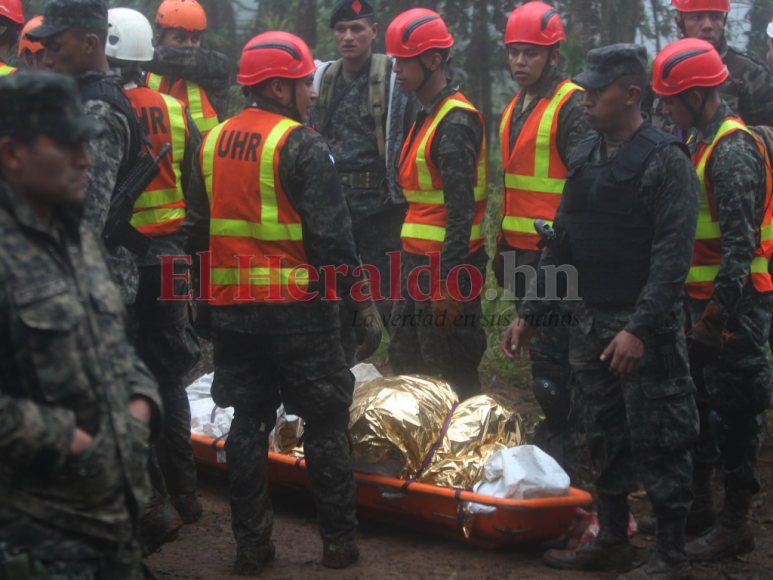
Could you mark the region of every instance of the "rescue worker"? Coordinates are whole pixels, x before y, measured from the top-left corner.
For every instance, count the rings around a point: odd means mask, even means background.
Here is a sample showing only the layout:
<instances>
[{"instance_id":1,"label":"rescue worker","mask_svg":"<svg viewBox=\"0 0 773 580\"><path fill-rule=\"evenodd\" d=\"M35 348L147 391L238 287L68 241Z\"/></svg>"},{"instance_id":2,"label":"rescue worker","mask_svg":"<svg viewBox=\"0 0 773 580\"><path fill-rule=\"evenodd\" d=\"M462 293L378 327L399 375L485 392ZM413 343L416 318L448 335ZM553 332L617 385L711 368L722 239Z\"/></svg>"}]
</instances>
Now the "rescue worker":
<instances>
[{"instance_id":1,"label":"rescue worker","mask_svg":"<svg viewBox=\"0 0 773 580\"><path fill-rule=\"evenodd\" d=\"M3 482L0 497L0 577L28 579L59 578L136 580L145 577L135 522L147 494L145 480L149 438L158 434L162 421L162 405L155 383L126 340L122 299L106 264L106 254L97 235L88 228L80 228L89 164L86 142L104 132L104 127L86 114L80 102L77 81L59 74L22 72L0 80L0 348L4 354L0 374L0 478Z\"/></svg>"},{"instance_id":2,"label":"rescue worker","mask_svg":"<svg viewBox=\"0 0 773 580\"><path fill-rule=\"evenodd\" d=\"M400 188L397 167L404 137L412 124L411 113L406 111L415 101L392 84L392 59L385 55L372 53L371 46L380 31L373 7L368 0L340 0L332 10L330 24L337 49L342 58L318 69L315 78L315 86L319 83L319 97L312 112L316 127L330 147L353 224L353 233L358 254L363 264L376 267L379 279L373 281L375 302L384 321L389 320L394 302L387 300L391 291L389 253L401 251L400 233L406 214L407 204ZM342 340L349 365L353 366L357 342L352 323L352 313L340 307Z\"/></svg>"},{"instance_id":3,"label":"rescue worker","mask_svg":"<svg viewBox=\"0 0 773 580\"><path fill-rule=\"evenodd\" d=\"M653 66L653 87L663 103L663 111L679 129L697 129L698 137L693 148L693 161L704 191L692 263L686 284L687 308L692 328L688 333L691 368L701 420L701 437L694 454L693 490L696 495L691 516L700 520L704 529L716 520L712 495L714 468L721 456L725 488L724 505L718 522L702 537L688 544L687 552L692 561L711 560L753 550L754 542L749 520L752 497L761 490L757 465L760 443L758 416L770 407L773 385L766 347L771 318L772 280L767 268L773 250L771 190L773 179L765 149L719 95L729 72L707 42L696 39L684 39L667 46L658 56Z\"/></svg>"},{"instance_id":4,"label":"rescue worker","mask_svg":"<svg viewBox=\"0 0 773 580\"><path fill-rule=\"evenodd\" d=\"M231 84L231 65L224 54L201 48L202 39L207 26L207 16L201 5L195 0L164 0L158 10L156 17L156 48L153 60L144 66L147 72L146 85L153 89L176 98L186 104L198 128L203 135L226 118Z\"/></svg>"},{"instance_id":5,"label":"rescue worker","mask_svg":"<svg viewBox=\"0 0 773 580\"><path fill-rule=\"evenodd\" d=\"M657 545L647 562L620 579L681 578L691 570L684 547L684 528L692 497L690 486L692 467L689 447L698 435L698 417L688 365L682 303L684 282L689 272L700 202L700 186L686 147L677 138L655 128L641 117L639 103L643 88L647 86L647 52L643 46L620 44L589 51L586 70L573 80L585 89L585 117L594 132L576 148L553 226L562 244L545 248L537 276L538 296L545 296L545 266L571 266L576 270L581 301L575 308L570 343L573 388L580 389L588 447L597 478L600 530L598 536L574 550L549 550L544 562L555 568L577 570L614 569L622 572L631 567L635 550L628 540L628 494L643 482L657 518ZM501 348L510 359L520 365L522 349L529 359L529 343L536 330L532 322L551 308L548 300L526 300L506 334Z\"/></svg>"},{"instance_id":6,"label":"rescue worker","mask_svg":"<svg viewBox=\"0 0 773 580\"><path fill-rule=\"evenodd\" d=\"M16 44L24 23L21 0L0 0L0 38L0 77L15 73L17 69L5 64L5 61L9 55L12 47Z\"/></svg>"},{"instance_id":7,"label":"rescue worker","mask_svg":"<svg viewBox=\"0 0 773 580\"><path fill-rule=\"evenodd\" d=\"M686 38L697 38L710 42L720 55L729 72L728 77L719 89L719 95L727 103L731 110L750 126L762 125L773 126L773 76L764 64L750 53L743 53L729 46L724 33L728 15L730 11L730 0L670 0L677 12L675 22L679 33ZM653 99L651 110L652 124L675 133L675 128L662 111L662 102L652 92L648 98ZM644 102L643 110L650 110L648 100Z\"/></svg>"},{"instance_id":8,"label":"rescue worker","mask_svg":"<svg viewBox=\"0 0 773 580\"><path fill-rule=\"evenodd\" d=\"M529 2L513 11L508 20L504 41L507 48L511 75L521 88L503 113L500 128L505 189L503 194L502 218L493 268L499 285L508 288L513 298L523 299L526 293L526 275L517 276L514 280L505 280L505 263L509 256L510 272L521 266L537 269L541 254L539 237L534 228L534 220L541 219L552 224L565 179L566 168L577 145L586 135L589 129L584 117L582 90L555 69L560 55L559 42L566 39L561 17L554 8L541 2ZM534 393L547 418L539 426L532 442L553 456L570 476L574 485L580 483L579 455L580 447L579 438L570 416L571 396L569 389L571 370L568 359L571 303L561 302L545 319L550 322L538 329L530 347Z\"/></svg>"},{"instance_id":9,"label":"rescue worker","mask_svg":"<svg viewBox=\"0 0 773 580\"><path fill-rule=\"evenodd\" d=\"M444 75L454 41L441 17L430 9L413 9L399 15L389 26L386 36L387 53L397 58L394 67L401 90L414 93L422 106L404 146L400 162L400 184L409 203L408 213L402 229L401 301L396 302L393 314L394 329L389 349L390 362L396 374L428 374L448 381L462 400L481 393L478 365L487 347L486 335L481 325L482 312L480 294L488 260L480 225L485 212L488 194L486 139L482 116Z\"/></svg>"},{"instance_id":10,"label":"rescue worker","mask_svg":"<svg viewBox=\"0 0 773 580\"><path fill-rule=\"evenodd\" d=\"M178 529L180 524L174 514L175 509L186 525L201 518L202 506L197 498L195 465L190 437L191 421L189 401L182 380L200 358L199 342L188 316L187 300L162 301L162 264L159 256L182 256L187 244L187 232L198 225L205 228L208 201L205 195L188 203L193 164L201 142L201 136L185 105L176 99L147 88L142 81L142 66L153 58L153 33L151 25L142 13L126 8L109 9L110 41L106 51L110 66L121 70L124 89L152 144L149 154L156 154L168 143L172 148L160 165L160 174L136 203L131 224L153 240L148 256L135 258L139 272L139 287L135 308L139 330L134 345L138 354L156 377L164 403L165 414L164 433L154 446L162 475L155 472L155 461L151 463L152 481L157 488L151 510L143 516L143 538L150 552ZM184 278L174 280L176 296L187 296L190 288ZM180 260L176 271L179 276L188 270L185 262ZM171 499L172 509L166 499L167 490Z\"/></svg>"},{"instance_id":11,"label":"rescue worker","mask_svg":"<svg viewBox=\"0 0 773 580\"><path fill-rule=\"evenodd\" d=\"M105 53L108 25L107 8L104 0L53 0L45 7L43 24L26 34L31 42L40 42L45 46L44 67L75 77L81 89L81 95L86 113L102 122L108 128L103 137L89 141L88 150L92 163L89 171L82 227L101 235L105 227L114 191L137 163L141 149L142 133L137 117L128 98L123 91L120 73L110 69ZM119 286L125 305L134 304L139 284L138 271L133 255L123 243L108 246L111 270ZM129 320L130 343L136 332L136 324Z\"/></svg>"},{"instance_id":12,"label":"rescue worker","mask_svg":"<svg viewBox=\"0 0 773 580\"><path fill-rule=\"evenodd\" d=\"M370 299L351 294L357 261L349 216L327 145L318 133L304 126L312 105L314 61L304 41L285 32L267 32L252 39L243 49L238 80L251 104L242 113L209 131L201 148L199 185L205 184L211 211L208 245L211 262L211 288L209 299L214 340L214 379L211 396L219 407L234 407L234 418L224 447L228 458L232 527L237 545L236 572L247 575L257 575L275 555L271 535L273 518L268 486L268 442L279 405L305 420L304 447L308 473L317 503L319 529L324 543L323 566L344 569L359 558L355 537L355 483L349 456L351 443L348 420L354 382L341 348L337 296L359 311L355 326L362 342L360 359L371 355L379 345L382 329L378 314Z\"/></svg>"},{"instance_id":13,"label":"rescue worker","mask_svg":"<svg viewBox=\"0 0 773 580\"><path fill-rule=\"evenodd\" d=\"M27 38L26 33L37 28L42 23L43 17L39 16L27 22L22 31L19 43L19 49L18 53L20 58L24 59L28 69L33 71L46 70L43 65L44 49L43 45L39 42L32 42Z\"/></svg>"}]
</instances>

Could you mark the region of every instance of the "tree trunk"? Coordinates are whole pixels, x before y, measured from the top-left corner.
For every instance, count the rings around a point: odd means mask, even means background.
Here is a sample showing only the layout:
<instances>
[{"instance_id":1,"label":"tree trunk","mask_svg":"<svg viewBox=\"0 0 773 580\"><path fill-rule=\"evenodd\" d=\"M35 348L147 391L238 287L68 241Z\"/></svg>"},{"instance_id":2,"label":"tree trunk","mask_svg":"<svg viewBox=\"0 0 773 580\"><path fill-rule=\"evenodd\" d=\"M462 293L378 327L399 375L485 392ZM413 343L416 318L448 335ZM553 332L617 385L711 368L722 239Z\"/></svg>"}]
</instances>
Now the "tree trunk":
<instances>
[{"instance_id":1,"label":"tree trunk","mask_svg":"<svg viewBox=\"0 0 773 580\"><path fill-rule=\"evenodd\" d=\"M317 44L317 25L318 9L316 0L299 0L296 22L296 35L303 39L311 49L315 48Z\"/></svg>"}]
</instances>

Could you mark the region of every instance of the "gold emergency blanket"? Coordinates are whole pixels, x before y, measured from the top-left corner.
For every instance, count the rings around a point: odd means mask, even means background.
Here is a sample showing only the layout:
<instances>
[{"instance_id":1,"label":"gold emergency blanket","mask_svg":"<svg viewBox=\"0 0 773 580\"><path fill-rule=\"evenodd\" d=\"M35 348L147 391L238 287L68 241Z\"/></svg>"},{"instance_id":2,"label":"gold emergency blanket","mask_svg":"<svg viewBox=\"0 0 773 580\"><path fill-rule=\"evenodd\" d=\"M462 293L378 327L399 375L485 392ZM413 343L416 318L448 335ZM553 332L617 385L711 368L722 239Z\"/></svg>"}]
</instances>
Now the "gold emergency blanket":
<instances>
[{"instance_id":1,"label":"gold emergency blanket","mask_svg":"<svg viewBox=\"0 0 773 580\"><path fill-rule=\"evenodd\" d=\"M458 399L454 391L445 381L425 376L397 376L372 380L361 385L355 390L351 407L349 426L353 444L352 463L374 463L397 457L406 468L401 477L408 479L414 477L428 453L439 437L445 421Z\"/></svg>"},{"instance_id":2,"label":"gold emergency blanket","mask_svg":"<svg viewBox=\"0 0 773 580\"><path fill-rule=\"evenodd\" d=\"M304 457L303 446L299 445L299 441L303 434L303 423L301 418L294 416L288 416L285 411L283 404L277 412L277 419L275 427L270 436L269 446L272 451L283 454L295 457Z\"/></svg>"}]
</instances>

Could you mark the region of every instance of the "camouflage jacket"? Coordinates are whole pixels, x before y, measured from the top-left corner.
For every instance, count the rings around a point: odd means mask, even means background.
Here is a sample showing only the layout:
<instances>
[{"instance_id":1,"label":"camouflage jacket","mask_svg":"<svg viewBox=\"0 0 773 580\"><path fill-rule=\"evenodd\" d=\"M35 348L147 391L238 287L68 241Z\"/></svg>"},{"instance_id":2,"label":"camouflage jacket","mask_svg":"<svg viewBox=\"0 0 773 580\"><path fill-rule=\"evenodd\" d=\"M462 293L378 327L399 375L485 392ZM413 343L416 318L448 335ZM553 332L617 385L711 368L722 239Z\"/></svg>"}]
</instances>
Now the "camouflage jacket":
<instances>
[{"instance_id":1,"label":"camouflage jacket","mask_svg":"<svg viewBox=\"0 0 773 580\"><path fill-rule=\"evenodd\" d=\"M153 60L144 66L146 71L169 78L170 86L181 79L192 82L200 86L205 92L217 114L220 122L226 119L230 95L231 79L231 65L226 56L215 51L189 47L179 49L165 46L160 46L155 48Z\"/></svg>"},{"instance_id":2,"label":"camouflage jacket","mask_svg":"<svg viewBox=\"0 0 773 580\"><path fill-rule=\"evenodd\" d=\"M121 165L130 159L130 126L124 115L102 100L89 100L84 103L84 113L104 123L108 130L103 137L91 140L88 144L87 149L93 163L88 173L86 193L86 203L81 226L100 237L104 228ZM120 289L124 304L134 304L139 283L137 267L134 257L127 249L121 246L117 246L109 250L109 259L110 269ZM122 86L122 80L119 72L112 70L89 71L76 79L82 87L102 78L115 82L118 86Z\"/></svg>"},{"instance_id":3,"label":"camouflage jacket","mask_svg":"<svg viewBox=\"0 0 773 580\"><path fill-rule=\"evenodd\" d=\"M471 264L484 271L488 260L485 248L481 248L471 255L468 250L475 213L474 182L477 169L477 161L483 141L483 126L477 113L466 109L456 108L446 115L437 127L430 150L431 161L441 172L444 200L448 216L443 249L441 253L441 275L444 280L451 269L462 264ZM431 102L418 113L411 137L415 139L424 123L433 113L441 101L458 92L458 87L449 84L434 97Z\"/></svg>"},{"instance_id":4,"label":"camouflage jacket","mask_svg":"<svg viewBox=\"0 0 773 580\"><path fill-rule=\"evenodd\" d=\"M742 53L728 46L726 39L723 35L718 51L728 68L729 76L719 88L720 95L727 104L732 112L739 116L749 126L765 125L773 127L773 77L767 67L750 54ZM652 91L651 83L642 104L642 111L651 112L652 124L676 135L677 130L670 120L662 115L662 103Z\"/></svg>"},{"instance_id":5,"label":"camouflage jacket","mask_svg":"<svg viewBox=\"0 0 773 580\"><path fill-rule=\"evenodd\" d=\"M347 266L348 276L337 276L337 296L349 297L351 287L355 282L352 273L359 265L352 233L352 224L327 144L317 132L304 127L298 127L289 132L279 155L278 169L281 186L292 206L301 218L303 226L303 241L308 264L319 270L322 266ZM211 306L212 328L256 334L283 334L325 331L339 326L337 301L316 300L281 304L261 303L227 306ZM197 226L195 236L190 239L189 250L193 252L207 251L209 244L208 232ZM206 192L198 155L195 162L196 180L190 184ZM309 285L308 292L320 291L319 299L324 295L324 284ZM280 109L261 103L258 108L281 114ZM210 206L206 205L206 219L210 217ZM320 280L324 281L324 274L320 272Z\"/></svg>"},{"instance_id":6,"label":"camouflage jacket","mask_svg":"<svg viewBox=\"0 0 773 580\"><path fill-rule=\"evenodd\" d=\"M640 293L635 310L625 325L624 329L642 339L680 310L685 281L691 264L700 202L701 190L695 169L689 158L673 144L663 148L652 157L643 171L638 187L637 205L652 221L654 229L648 281ZM529 319L546 313L551 307L550 301L526 301L519 310L519 317ZM555 252L549 247L543 252L537 278L538 296L544 296L545 285L544 267L557 265ZM601 139L591 158L592 162L607 161L605 141ZM566 200L562 196L553 227L561 232L562 208ZM634 137L638 130L616 148L610 159L619 154ZM600 307L589 307L585 310L602 311L611 309Z\"/></svg>"},{"instance_id":7,"label":"camouflage jacket","mask_svg":"<svg viewBox=\"0 0 773 580\"><path fill-rule=\"evenodd\" d=\"M757 232L765 209L766 187L765 162L755 140L746 132L736 131L721 138L715 147L705 168L705 180L713 186L714 201L720 228L722 259L718 273L714 281L714 292L709 302L718 305L726 318L742 305L742 299L753 299L758 294L752 284L745 284L757 245ZM707 127L704 135L698 133L698 140L692 145L696 153L700 143L711 144L726 117L735 117L728 104L723 102Z\"/></svg>"},{"instance_id":8,"label":"camouflage jacket","mask_svg":"<svg viewBox=\"0 0 773 580\"><path fill-rule=\"evenodd\" d=\"M103 247L93 232L79 227L79 216L71 210L55 210L52 226L45 226L20 194L0 179L0 457L0 541L35 552L49 560L58 557L45 551L60 538L89 538L107 544L124 543L134 536L134 517L145 496L144 477L146 471L149 427L127 413L130 397L145 396L153 411L152 432L160 431L162 403L154 380L127 343L122 301L106 265ZM76 425L94 437L92 444L79 455L69 456L69 448Z\"/></svg>"}]
</instances>

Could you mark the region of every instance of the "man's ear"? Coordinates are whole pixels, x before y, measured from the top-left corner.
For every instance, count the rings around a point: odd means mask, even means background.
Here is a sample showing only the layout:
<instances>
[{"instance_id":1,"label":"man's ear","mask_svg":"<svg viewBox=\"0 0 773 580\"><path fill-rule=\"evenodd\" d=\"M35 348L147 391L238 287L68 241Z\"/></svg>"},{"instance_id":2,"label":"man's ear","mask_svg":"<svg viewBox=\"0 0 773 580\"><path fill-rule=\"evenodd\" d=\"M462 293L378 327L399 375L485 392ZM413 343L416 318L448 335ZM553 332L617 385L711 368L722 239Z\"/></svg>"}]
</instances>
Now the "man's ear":
<instances>
[{"instance_id":1,"label":"man's ear","mask_svg":"<svg viewBox=\"0 0 773 580\"><path fill-rule=\"evenodd\" d=\"M16 140L8 136L0 138L0 169L7 169L13 171L18 170L20 166L20 161L19 157L20 149L20 145Z\"/></svg>"},{"instance_id":2,"label":"man's ear","mask_svg":"<svg viewBox=\"0 0 773 580\"><path fill-rule=\"evenodd\" d=\"M548 63L549 66L556 66L560 57L560 50L557 48L552 51L552 53Z\"/></svg>"},{"instance_id":3,"label":"man's ear","mask_svg":"<svg viewBox=\"0 0 773 580\"><path fill-rule=\"evenodd\" d=\"M85 47L87 54L94 54L99 52L101 45L99 38L96 34L88 33L85 37Z\"/></svg>"},{"instance_id":4,"label":"man's ear","mask_svg":"<svg viewBox=\"0 0 773 580\"><path fill-rule=\"evenodd\" d=\"M379 23L377 22L372 25L371 30L373 34L374 40L377 36L379 31Z\"/></svg>"},{"instance_id":5,"label":"man's ear","mask_svg":"<svg viewBox=\"0 0 773 580\"><path fill-rule=\"evenodd\" d=\"M641 98L642 93L642 89L635 85L631 85L627 91L627 96L626 105L633 105L638 104Z\"/></svg>"}]
</instances>

